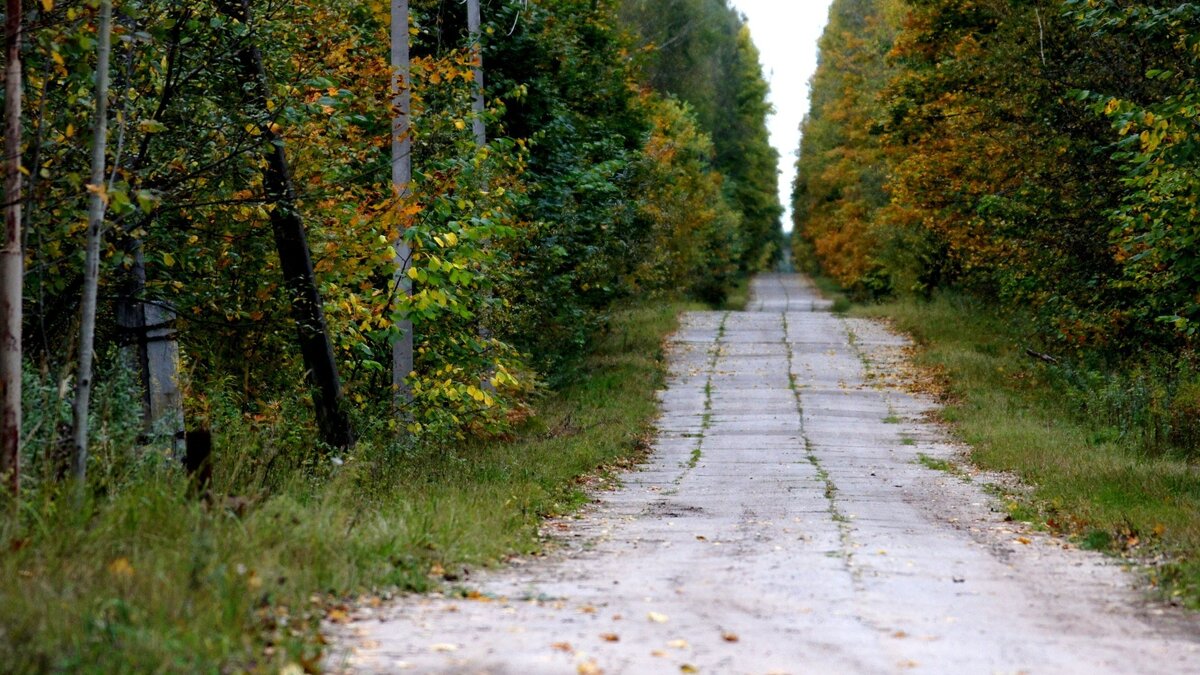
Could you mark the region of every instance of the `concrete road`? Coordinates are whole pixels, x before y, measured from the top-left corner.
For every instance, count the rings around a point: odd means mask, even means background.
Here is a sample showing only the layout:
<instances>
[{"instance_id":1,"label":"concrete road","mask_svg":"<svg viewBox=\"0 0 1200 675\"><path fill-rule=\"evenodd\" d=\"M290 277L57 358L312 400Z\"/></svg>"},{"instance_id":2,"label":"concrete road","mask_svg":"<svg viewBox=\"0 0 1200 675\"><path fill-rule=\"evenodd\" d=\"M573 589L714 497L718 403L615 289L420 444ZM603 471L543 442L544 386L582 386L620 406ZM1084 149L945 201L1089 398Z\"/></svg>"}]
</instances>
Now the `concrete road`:
<instances>
[{"instance_id":1,"label":"concrete road","mask_svg":"<svg viewBox=\"0 0 1200 675\"><path fill-rule=\"evenodd\" d=\"M669 387L663 394L659 438L649 464L576 519L547 524L560 543L548 556L475 577L466 584L480 593L475 599L411 597L378 611L362 610L353 624L338 628L339 647L329 666L364 672L478 673L534 675L545 673L1200 673L1200 627L1194 617L1144 600L1135 577L1110 558L1077 550L1058 539L1022 531L975 480L924 466L960 454L939 427L925 420L935 403L893 386L905 341L874 323L836 317L807 281L791 274L758 278L748 312L688 314L672 343Z\"/></svg>"}]
</instances>

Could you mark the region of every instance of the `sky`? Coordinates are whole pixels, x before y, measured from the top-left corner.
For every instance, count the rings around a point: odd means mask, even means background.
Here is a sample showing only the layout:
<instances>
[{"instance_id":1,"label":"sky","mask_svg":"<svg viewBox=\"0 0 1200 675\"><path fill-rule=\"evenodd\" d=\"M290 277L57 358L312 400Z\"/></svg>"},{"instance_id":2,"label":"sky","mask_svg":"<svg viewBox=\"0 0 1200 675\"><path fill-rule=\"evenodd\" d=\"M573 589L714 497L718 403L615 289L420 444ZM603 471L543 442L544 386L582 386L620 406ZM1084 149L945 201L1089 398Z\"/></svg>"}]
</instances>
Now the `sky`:
<instances>
[{"instance_id":1,"label":"sky","mask_svg":"<svg viewBox=\"0 0 1200 675\"><path fill-rule=\"evenodd\" d=\"M799 126L808 109L809 81L817 66L818 41L827 23L830 0L732 0L732 4L746 16L755 43L760 51L765 75L771 86L771 99L776 111L769 121L772 143L781 155L780 197L787 211L784 217L784 229L791 230L790 199L795 173L794 161L800 140Z\"/></svg>"}]
</instances>

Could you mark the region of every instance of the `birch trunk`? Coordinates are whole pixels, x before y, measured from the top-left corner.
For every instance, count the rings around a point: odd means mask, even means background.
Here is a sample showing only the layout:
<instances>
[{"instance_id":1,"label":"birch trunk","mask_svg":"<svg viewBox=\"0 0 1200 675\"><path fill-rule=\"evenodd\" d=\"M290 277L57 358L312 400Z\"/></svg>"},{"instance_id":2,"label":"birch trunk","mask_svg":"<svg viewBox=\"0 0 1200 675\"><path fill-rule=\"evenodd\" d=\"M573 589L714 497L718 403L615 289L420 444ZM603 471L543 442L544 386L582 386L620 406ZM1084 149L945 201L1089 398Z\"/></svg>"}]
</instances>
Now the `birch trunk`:
<instances>
[{"instance_id":1,"label":"birch trunk","mask_svg":"<svg viewBox=\"0 0 1200 675\"><path fill-rule=\"evenodd\" d=\"M409 9L409 0L393 0L391 8L391 63L393 71L392 90L393 119L392 130L392 180L398 209L402 208L411 197L412 157ZM393 346L393 363L392 374L397 410L410 402L412 397L407 378L414 368L414 337L412 320L406 317L399 321L396 327L399 336ZM410 298L414 289L408 273L411 266L411 251L402 231L398 231L394 246L397 258L394 282L399 292Z\"/></svg>"},{"instance_id":2,"label":"birch trunk","mask_svg":"<svg viewBox=\"0 0 1200 675\"><path fill-rule=\"evenodd\" d=\"M90 397L92 384L100 250L107 197L105 193L105 159L107 147L107 126L112 17L112 0L101 0L98 33L98 56L95 87L95 118L93 137L87 235L80 319L79 356L73 415L73 441L72 476L81 487L85 479L88 454Z\"/></svg>"},{"instance_id":3,"label":"birch trunk","mask_svg":"<svg viewBox=\"0 0 1200 675\"><path fill-rule=\"evenodd\" d=\"M5 134L4 147L5 158L4 205L5 232L0 253L0 478L5 480L14 499L19 498L22 412L21 400L22 366L22 295L23 281L21 173L22 67L20 52L22 33L22 0L6 0L6 73L4 123Z\"/></svg>"}]
</instances>

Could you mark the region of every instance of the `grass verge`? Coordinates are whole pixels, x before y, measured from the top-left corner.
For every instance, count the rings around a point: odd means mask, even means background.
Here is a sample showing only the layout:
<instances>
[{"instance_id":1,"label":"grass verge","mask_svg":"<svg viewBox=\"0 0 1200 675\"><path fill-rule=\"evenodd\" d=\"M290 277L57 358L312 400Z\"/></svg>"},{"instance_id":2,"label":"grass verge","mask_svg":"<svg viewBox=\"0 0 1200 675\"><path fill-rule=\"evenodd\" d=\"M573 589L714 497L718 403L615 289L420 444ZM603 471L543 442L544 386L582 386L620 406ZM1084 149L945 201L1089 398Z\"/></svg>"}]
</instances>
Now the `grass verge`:
<instances>
[{"instance_id":1,"label":"grass verge","mask_svg":"<svg viewBox=\"0 0 1200 675\"><path fill-rule=\"evenodd\" d=\"M947 403L943 416L972 449L972 461L983 469L1013 472L1032 488L1028 495L1008 495L1013 515L1027 517L1041 527L1071 537L1085 547L1124 554L1145 565L1150 582L1168 598L1200 609L1200 471L1187 458L1147 452L1104 417L1084 414L1065 389L1067 385L1051 368L1025 353L1021 323L1002 316L968 297L946 294L929 301L907 299L853 309L855 315L892 320L897 328L915 337L918 362L939 381Z\"/></svg>"},{"instance_id":2,"label":"grass verge","mask_svg":"<svg viewBox=\"0 0 1200 675\"><path fill-rule=\"evenodd\" d=\"M326 482L316 486L301 479L258 501L222 500L206 505L191 497L178 472L163 472L103 502L67 509L70 500L31 506L40 515L32 526L0 525L0 660L6 672L274 672L291 665L314 671L321 653L318 626L348 596L394 589L420 591L461 574L464 567L486 565L537 549L540 519L575 508L585 499L582 477L635 460L644 449L657 408L653 392L663 383L662 339L675 328L680 305L667 302L618 310L580 380L540 401L539 412L512 441L471 444L452 453L429 452L394 458L367 442Z\"/></svg>"}]
</instances>

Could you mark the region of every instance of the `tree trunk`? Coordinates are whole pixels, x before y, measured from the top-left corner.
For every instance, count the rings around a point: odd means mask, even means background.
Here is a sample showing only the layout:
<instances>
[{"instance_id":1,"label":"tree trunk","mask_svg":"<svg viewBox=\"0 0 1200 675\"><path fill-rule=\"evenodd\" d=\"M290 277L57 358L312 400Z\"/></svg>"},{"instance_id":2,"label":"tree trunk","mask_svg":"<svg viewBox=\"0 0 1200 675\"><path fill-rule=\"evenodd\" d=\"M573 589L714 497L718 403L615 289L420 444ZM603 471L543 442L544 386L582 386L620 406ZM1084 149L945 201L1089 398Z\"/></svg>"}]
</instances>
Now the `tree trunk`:
<instances>
[{"instance_id":1,"label":"tree trunk","mask_svg":"<svg viewBox=\"0 0 1200 675\"><path fill-rule=\"evenodd\" d=\"M409 10L409 0L393 0L391 8L391 63L393 71L392 90L393 102L392 149L392 177L397 209L401 209L411 197L412 156ZM410 402L412 397L411 389L406 379L414 368L414 335L412 320L406 316L395 326L399 335L393 346L393 366L392 371L395 402L398 409ZM399 292L410 298L414 289L407 273L411 266L411 249L399 228L404 224L398 221L398 229L394 247L397 256L394 282Z\"/></svg>"},{"instance_id":2,"label":"tree trunk","mask_svg":"<svg viewBox=\"0 0 1200 675\"><path fill-rule=\"evenodd\" d=\"M480 0L467 0L468 26L472 52L474 57L474 63L473 67L475 86L473 105L473 131L477 147L484 147L487 142L486 129L483 115L485 111L484 80L482 53L482 45Z\"/></svg>"},{"instance_id":3,"label":"tree trunk","mask_svg":"<svg viewBox=\"0 0 1200 675\"><path fill-rule=\"evenodd\" d=\"M4 150L5 154L4 209L5 230L3 244L0 248L0 480L5 480L14 499L19 498L22 412L22 298L23 280L21 170L22 90L22 67L20 51L22 35L22 0L6 0L6 74L4 122L5 134Z\"/></svg>"},{"instance_id":4,"label":"tree trunk","mask_svg":"<svg viewBox=\"0 0 1200 675\"><path fill-rule=\"evenodd\" d=\"M268 79L261 53L251 29L236 55L237 64L252 114L263 137L264 157L263 179L266 203L270 206L270 220L287 291L290 295L292 316L297 325L299 344L311 389L321 438L327 445L338 448L349 448L355 441L346 408L332 343L329 336L322 301L316 283L312 260L302 217L299 211L290 167L287 161L283 140L274 129L268 101L269 92ZM250 26L250 0L218 0L216 6L221 13L238 22Z\"/></svg>"},{"instance_id":5,"label":"tree trunk","mask_svg":"<svg viewBox=\"0 0 1200 675\"><path fill-rule=\"evenodd\" d=\"M98 56L95 87L96 96L89 192L88 222L80 317L79 357L74 406L72 476L81 488L85 479L88 454L90 397L92 385L95 330L101 238L106 206L105 181L109 79L109 63L111 47L112 0L101 0L98 33Z\"/></svg>"}]
</instances>

